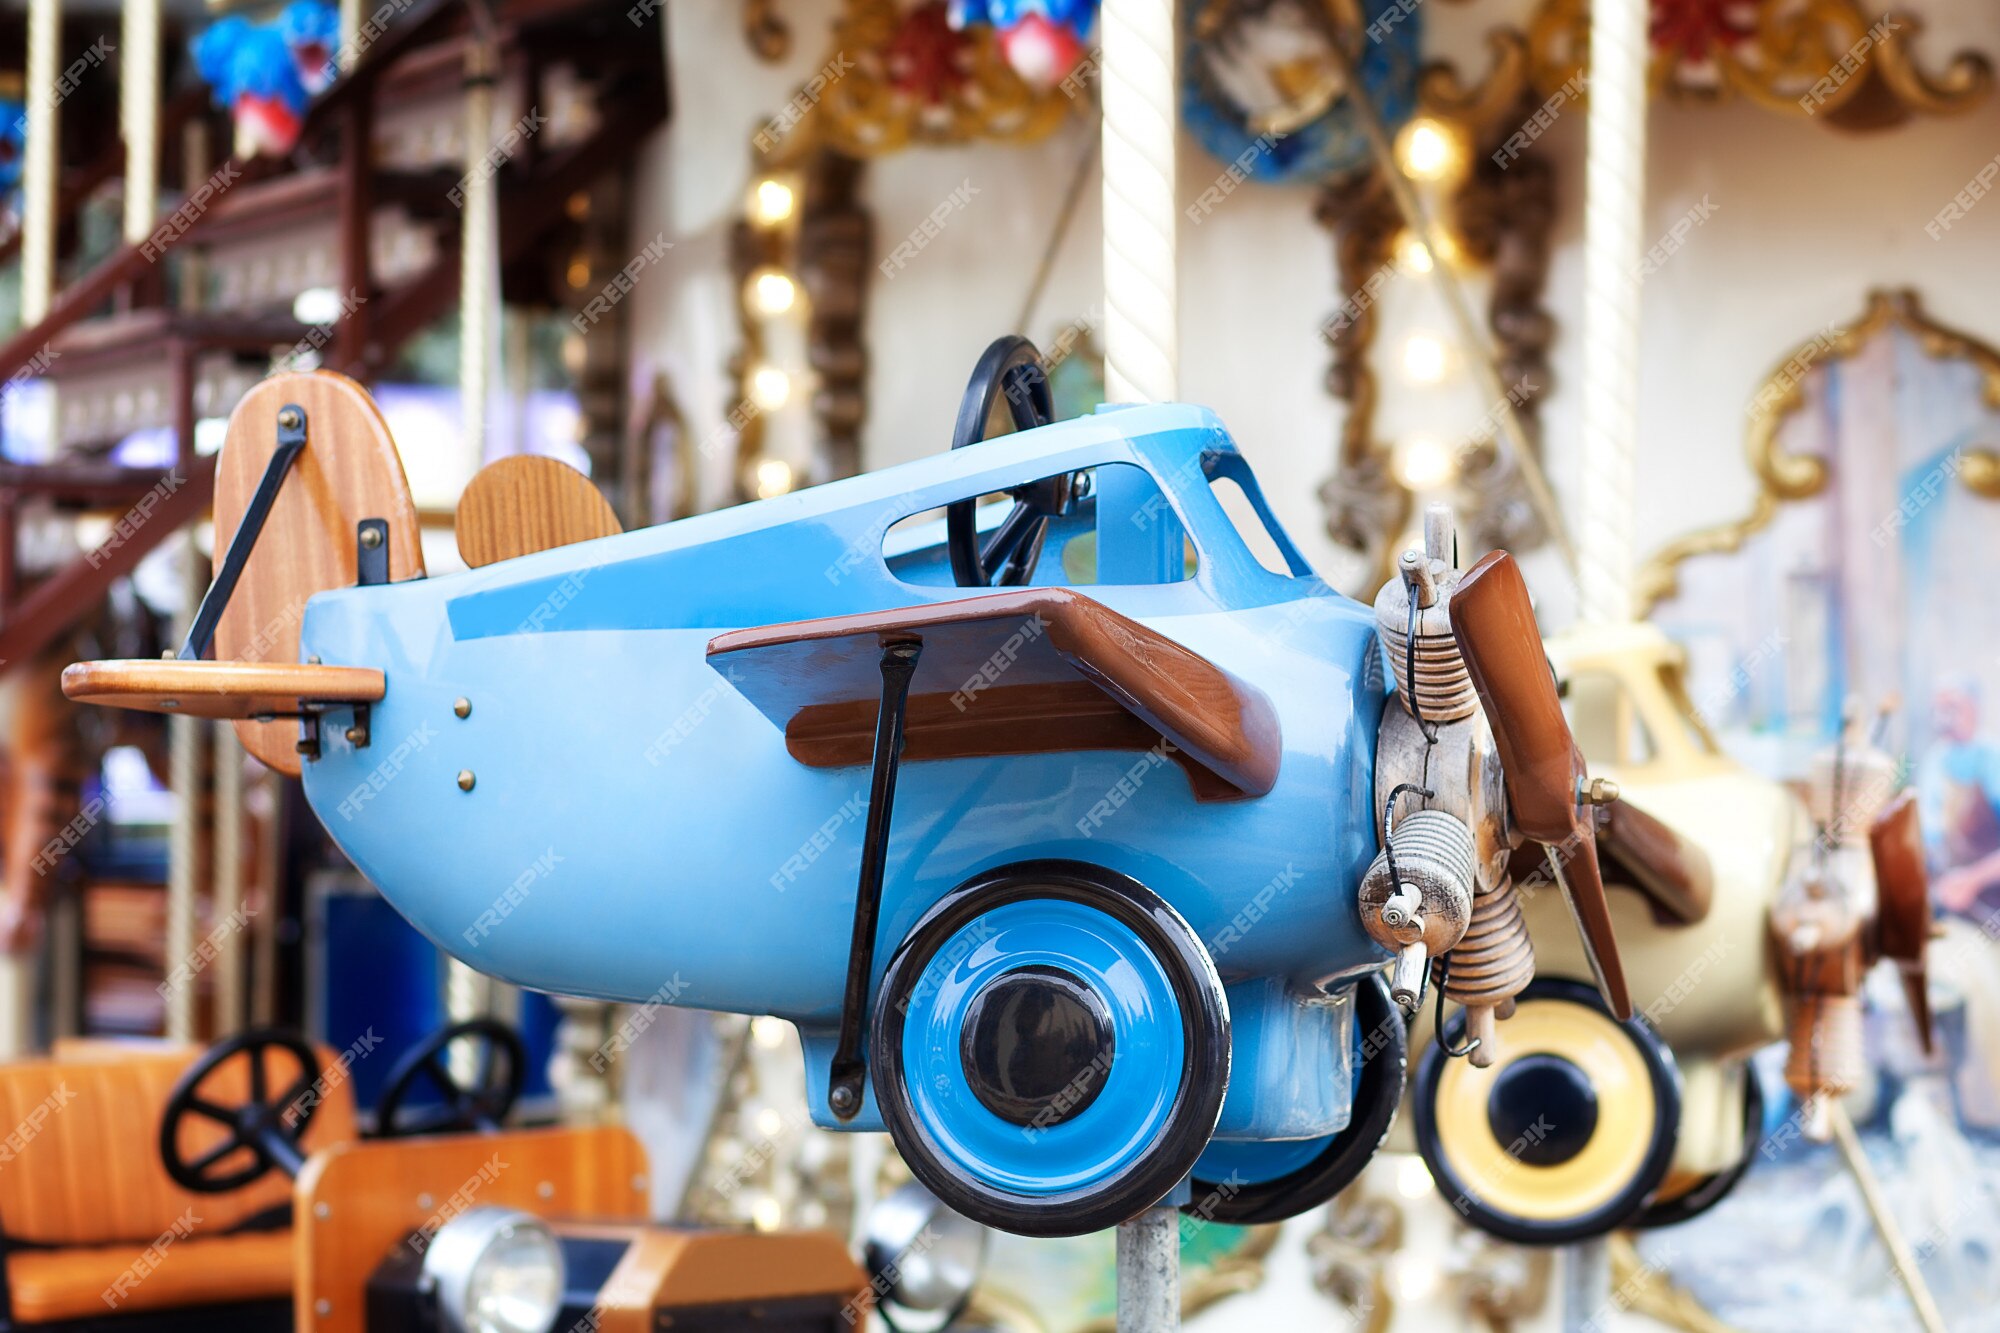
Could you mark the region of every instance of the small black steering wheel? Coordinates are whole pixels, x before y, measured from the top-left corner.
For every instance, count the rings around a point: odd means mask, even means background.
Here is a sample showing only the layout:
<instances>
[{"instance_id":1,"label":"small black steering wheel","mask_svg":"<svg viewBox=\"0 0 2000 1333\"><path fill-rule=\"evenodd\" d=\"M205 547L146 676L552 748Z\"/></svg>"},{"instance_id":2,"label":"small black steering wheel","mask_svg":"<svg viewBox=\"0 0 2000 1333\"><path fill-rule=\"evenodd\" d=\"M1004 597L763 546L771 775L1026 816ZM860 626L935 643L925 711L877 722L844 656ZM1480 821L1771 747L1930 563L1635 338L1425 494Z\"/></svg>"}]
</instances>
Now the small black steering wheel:
<instances>
[{"instance_id":1,"label":"small black steering wheel","mask_svg":"<svg viewBox=\"0 0 2000 1333\"><path fill-rule=\"evenodd\" d=\"M295 1179L306 1161L301 1141L320 1099L312 1094L323 1074L319 1056L308 1043L294 1034L270 1029L250 1029L213 1046L183 1074L170 1093L161 1124L159 1146L169 1176L183 1188L200 1193L225 1193L248 1186L275 1166ZM182 1124L191 1114L215 1122L227 1130L226 1138L189 1159L180 1147ZM234 1096L212 1090L203 1096L203 1085L223 1067L240 1058L247 1061L247 1095L238 1106L228 1105ZM298 1070L297 1077L275 1097L270 1095L265 1055L274 1049L284 1051ZM224 1169L230 1159L247 1151L248 1163Z\"/></svg>"},{"instance_id":2,"label":"small black steering wheel","mask_svg":"<svg viewBox=\"0 0 2000 1333\"><path fill-rule=\"evenodd\" d=\"M1065 474L1009 489L1015 505L982 547L976 526L976 496L946 506L947 545L956 584L974 587L1020 586L1030 581L1040 555L1050 517L1067 513L1082 491L1076 474ZM1047 376L1037 349L1024 336L1008 335L993 341L978 361L962 399L954 431L953 450L989 440L989 427L1003 398L1015 431L1052 424L1054 412Z\"/></svg>"},{"instance_id":3,"label":"small black steering wheel","mask_svg":"<svg viewBox=\"0 0 2000 1333\"><path fill-rule=\"evenodd\" d=\"M526 1071L526 1049L519 1035L504 1021L482 1017L459 1022L439 1031L404 1055L389 1075L387 1087L377 1106L377 1134L388 1139L445 1133L493 1133L500 1129L523 1089ZM470 1085L461 1084L451 1071L448 1049L461 1040L476 1042L476 1070ZM445 1098L442 1107L404 1107L421 1078L428 1080Z\"/></svg>"}]
</instances>

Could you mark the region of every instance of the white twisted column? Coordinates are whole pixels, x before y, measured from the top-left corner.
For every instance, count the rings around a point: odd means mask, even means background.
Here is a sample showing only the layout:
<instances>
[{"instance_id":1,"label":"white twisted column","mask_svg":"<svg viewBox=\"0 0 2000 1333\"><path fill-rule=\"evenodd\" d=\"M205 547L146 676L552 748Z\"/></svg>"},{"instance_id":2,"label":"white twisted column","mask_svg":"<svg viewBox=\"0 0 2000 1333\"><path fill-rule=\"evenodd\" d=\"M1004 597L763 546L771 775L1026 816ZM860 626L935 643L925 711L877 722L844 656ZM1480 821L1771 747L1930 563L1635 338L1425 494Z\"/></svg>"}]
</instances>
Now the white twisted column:
<instances>
[{"instance_id":1,"label":"white twisted column","mask_svg":"<svg viewBox=\"0 0 2000 1333\"><path fill-rule=\"evenodd\" d=\"M29 0L25 81L25 127L22 176L21 321L23 328L37 325L48 313L54 290L58 140L58 92L61 0Z\"/></svg>"},{"instance_id":2,"label":"white twisted column","mask_svg":"<svg viewBox=\"0 0 2000 1333\"><path fill-rule=\"evenodd\" d=\"M1168 401L1177 398L1176 149L1175 8L1170 0L1105 0L1100 14L1103 186L1104 339L1107 399L1112 402Z\"/></svg>"},{"instance_id":3,"label":"white twisted column","mask_svg":"<svg viewBox=\"0 0 2000 1333\"><path fill-rule=\"evenodd\" d=\"M1582 619L1617 623L1633 618L1634 480L1638 428L1640 275L1645 180L1648 49L1646 0L1593 0L1589 57L1583 334L1584 360L1579 599Z\"/></svg>"},{"instance_id":4,"label":"white twisted column","mask_svg":"<svg viewBox=\"0 0 2000 1333\"><path fill-rule=\"evenodd\" d=\"M121 132L126 148L123 212L123 238L129 243L143 242L153 230L158 194L160 73L160 0L124 0L119 82Z\"/></svg>"}]
</instances>

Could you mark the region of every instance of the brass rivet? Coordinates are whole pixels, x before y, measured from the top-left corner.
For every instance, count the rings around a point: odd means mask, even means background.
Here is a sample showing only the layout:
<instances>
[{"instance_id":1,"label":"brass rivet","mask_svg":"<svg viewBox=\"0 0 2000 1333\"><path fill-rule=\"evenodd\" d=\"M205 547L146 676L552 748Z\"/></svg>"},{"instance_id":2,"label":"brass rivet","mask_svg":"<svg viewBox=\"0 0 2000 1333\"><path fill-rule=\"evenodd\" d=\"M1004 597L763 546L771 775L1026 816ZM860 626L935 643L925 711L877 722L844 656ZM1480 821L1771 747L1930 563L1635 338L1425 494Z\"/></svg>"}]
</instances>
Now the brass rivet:
<instances>
[{"instance_id":1,"label":"brass rivet","mask_svg":"<svg viewBox=\"0 0 2000 1333\"><path fill-rule=\"evenodd\" d=\"M362 530L359 538L361 546L371 549L379 546L382 541L382 530L371 526Z\"/></svg>"},{"instance_id":2,"label":"brass rivet","mask_svg":"<svg viewBox=\"0 0 2000 1333\"><path fill-rule=\"evenodd\" d=\"M474 774L470 769L460 771L457 777L457 784L461 790L469 792L473 789L476 779Z\"/></svg>"},{"instance_id":3,"label":"brass rivet","mask_svg":"<svg viewBox=\"0 0 2000 1333\"><path fill-rule=\"evenodd\" d=\"M453 710L456 716L461 719L468 717L471 710L471 704L468 698L460 697L454 703Z\"/></svg>"},{"instance_id":4,"label":"brass rivet","mask_svg":"<svg viewBox=\"0 0 2000 1333\"><path fill-rule=\"evenodd\" d=\"M359 746L367 736L367 732L358 726L351 726L345 729L344 735L346 740L353 745Z\"/></svg>"},{"instance_id":5,"label":"brass rivet","mask_svg":"<svg viewBox=\"0 0 2000 1333\"><path fill-rule=\"evenodd\" d=\"M278 417L278 424L287 429L295 429L301 424L301 415L296 409L288 408L281 411Z\"/></svg>"}]
</instances>

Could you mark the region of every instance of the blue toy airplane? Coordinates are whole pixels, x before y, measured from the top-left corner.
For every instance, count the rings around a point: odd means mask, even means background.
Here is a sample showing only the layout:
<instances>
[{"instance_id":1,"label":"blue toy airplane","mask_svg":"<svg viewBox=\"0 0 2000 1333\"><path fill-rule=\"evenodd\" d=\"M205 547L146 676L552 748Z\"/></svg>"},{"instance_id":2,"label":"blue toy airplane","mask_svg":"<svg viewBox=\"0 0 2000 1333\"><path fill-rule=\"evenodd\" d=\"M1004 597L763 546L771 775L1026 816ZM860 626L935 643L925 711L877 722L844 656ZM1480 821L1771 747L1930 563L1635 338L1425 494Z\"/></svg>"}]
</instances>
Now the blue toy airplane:
<instances>
[{"instance_id":1,"label":"blue toy airplane","mask_svg":"<svg viewBox=\"0 0 2000 1333\"><path fill-rule=\"evenodd\" d=\"M919 1179L967 1216L1023 1234L1081 1234L1178 1196L1217 1220L1266 1221L1315 1207L1352 1179L1380 1143L1404 1086L1405 1012L1430 984L1469 1004L1469 980L1439 974L1523 837L1557 846L1614 1010L1624 1000L1588 838L1593 821L1517 570L1503 554L1460 576L1449 549L1408 556L1390 621L1327 587L1298 556L1216 416L1191 405L1124 406L1054 425L1033 348L1003 338L975 372L952 451L886 470L625 534L585 479L546 460L504 460L475 480L460 508L460 544L479 568L427 579L394 443L359 387L324 372L267 379L235 412L216 483L217 577L179 661L78 663L64 689L86 701L235 718L252 752L293 772L340 848L429 939L482 972L548 992L781 1016L802 1032L814 1118L826 1127L888 1129ZM1416 835L1442 819L1465 833L1462 873ZM1471 755L1467 781L1423 777L1427 756Z\"/></svg>"}]
</instances>

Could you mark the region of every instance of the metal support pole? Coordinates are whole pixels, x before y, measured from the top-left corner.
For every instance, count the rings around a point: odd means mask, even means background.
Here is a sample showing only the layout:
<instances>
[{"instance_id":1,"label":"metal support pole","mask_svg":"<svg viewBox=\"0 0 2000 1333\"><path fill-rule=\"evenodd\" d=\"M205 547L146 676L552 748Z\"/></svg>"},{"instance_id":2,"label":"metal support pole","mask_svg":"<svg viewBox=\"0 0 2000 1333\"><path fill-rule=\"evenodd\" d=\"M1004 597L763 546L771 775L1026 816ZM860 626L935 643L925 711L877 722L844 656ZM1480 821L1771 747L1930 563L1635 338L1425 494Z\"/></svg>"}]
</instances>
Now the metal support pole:
<instances>
[{"instance_id":1,"label":"metal support pole","mask_svg":"<svg viewBox=\"0 0 2000 1333\"><path fill-rule=\"evenodd\" d=\"M481 33L468 49L464 87L465 181L461 228L460 365L463 479L468 482L484 458L489 421L493 358L496 354L499 307L497 176L486 160L491 144L498 53L491 36Z\"/></svg>"},{"instance_id":2,"label":"metal support pole","mask_svg":"<svg viewBox=\"0 0 2000 1333\"><path fill-rule=\"evenodd\" d=\"M189 961L194 950L205 722L199 718L178 714L168 717L170 784L177 800L169 841L165 960L168 977ZM195 1041L195 985L190 981L167 988L165 1024L167 1038L179 1042ZM205 582L203 556L192 529L180 538L183 546L188 608L192 608ZM192 624L192 610L183 617Z\"/></svg>"},{"instance_id":3,"label":"metal support pole","mask_svg":"<svg viewBox=\"0 0 2000 1333\"><path fill-rule=\"evenodd\" d=\"M1600 1237L1566 1247L1563 1252L1561 1329L1565 1333L1589 1333L1600 1326L1611 1300L1611 1271L1608 1242Z\"/></svg>"},{"instance_id":4,"label":"metal support pole","mask_svg":"<svg viewBox=\"0 0 2000 1333\"><path fill-rule=\"evenodd\" d=\"M1157 1206L1116 1228L1116 1333L1168 1333L1179 1328L1180 1300L1179 1267L1179 1210L1168 1206Z\"/></svg>"},{"instance_id":5,"label":"metal support pole","mask_svg":"<svg viewBox=\"0 0 2000 1333\"><path fill-rule=\"evenodd\" d=\"M230 721L218 721L213 725L214 783L214 858L213 913L217 952L214 967L214 1035L219 1039L241 1030L244 1021L245 975L244 865L243 849L244 753Z\"/></svg>"},{"instance_id":6,"label":"metal support pole","mask_svg":"<svg viewBox=\"0 0 2000 1333\"><path fill-rule=\"evenodd\" d=\"M1829 1097L1825 1102L1829 1122L1844 1159L1855 1180L1879 1236L1893 1264L1893 1270L1909 1298L1918 1321L1926 1333L1943 1333L1946 1327L1941 1312L1922 1275L1918 1259L1896 1221L1843 1104Z\"/></svg>"}]
</instances>

